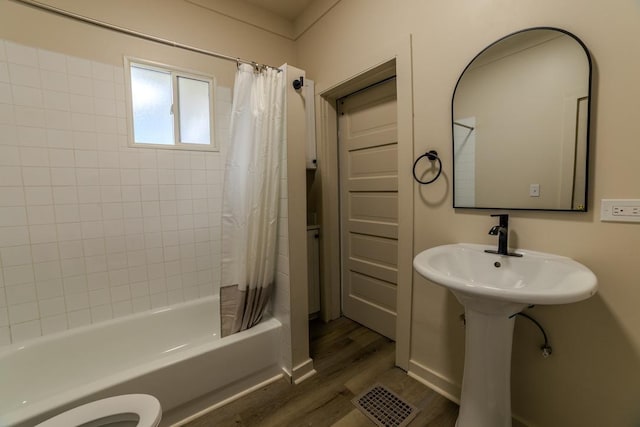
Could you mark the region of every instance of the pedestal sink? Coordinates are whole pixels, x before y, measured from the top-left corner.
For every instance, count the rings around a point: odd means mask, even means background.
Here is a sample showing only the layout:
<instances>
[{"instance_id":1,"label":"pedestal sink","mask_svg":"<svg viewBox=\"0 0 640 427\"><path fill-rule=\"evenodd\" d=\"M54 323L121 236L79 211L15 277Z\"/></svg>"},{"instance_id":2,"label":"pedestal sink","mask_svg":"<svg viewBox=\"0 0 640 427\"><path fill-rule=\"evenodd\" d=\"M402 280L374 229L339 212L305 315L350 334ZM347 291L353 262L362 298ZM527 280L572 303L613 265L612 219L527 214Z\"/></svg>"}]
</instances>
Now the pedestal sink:
<instances>
[{"instance_id":1,"label":"pedestal sink","mask_svg":"<svg viewBox=\"0 0 640 427\"><path fill-rule=\"evenodd\" d=\"M463 243L435 247L424 251L415 256L413 263L415 270L425 278L439 285L449 288L465 308L466 327L464 372L459 416L456 427L511 427L510 375L511 354L514 320L511 316L531 304L563 304L575 302L588 298L597 292L597 278L587 267L567 257L525 250L517 250L523 257L515 257L486 253L490 246Z\"/></svg>"}]
</instances>

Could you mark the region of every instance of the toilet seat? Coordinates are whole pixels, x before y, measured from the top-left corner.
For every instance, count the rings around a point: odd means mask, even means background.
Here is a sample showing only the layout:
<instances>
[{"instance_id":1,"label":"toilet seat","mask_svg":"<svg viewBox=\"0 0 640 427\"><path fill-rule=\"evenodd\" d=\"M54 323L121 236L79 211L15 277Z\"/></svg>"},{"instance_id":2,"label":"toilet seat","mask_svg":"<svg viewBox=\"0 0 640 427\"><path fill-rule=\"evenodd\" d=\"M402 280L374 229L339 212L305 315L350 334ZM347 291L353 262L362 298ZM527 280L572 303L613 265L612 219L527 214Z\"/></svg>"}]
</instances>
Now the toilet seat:
<instances>
[{"instance_id":1,"label":"toilet seat","mask_svg":"<svg viewBox=\"0 0 640 427\"><path fill-rule=\"evenodd\" d=\"M160 403L154 396L142 394L131 394L111 397L99 400L82 405L62 413L39 424L35 427L60 427L79 426L105 418L116 416L120 414L135 414L139 419L136 427L155 427L159 424L162 413Z\"/></svg>"}]
</instances>

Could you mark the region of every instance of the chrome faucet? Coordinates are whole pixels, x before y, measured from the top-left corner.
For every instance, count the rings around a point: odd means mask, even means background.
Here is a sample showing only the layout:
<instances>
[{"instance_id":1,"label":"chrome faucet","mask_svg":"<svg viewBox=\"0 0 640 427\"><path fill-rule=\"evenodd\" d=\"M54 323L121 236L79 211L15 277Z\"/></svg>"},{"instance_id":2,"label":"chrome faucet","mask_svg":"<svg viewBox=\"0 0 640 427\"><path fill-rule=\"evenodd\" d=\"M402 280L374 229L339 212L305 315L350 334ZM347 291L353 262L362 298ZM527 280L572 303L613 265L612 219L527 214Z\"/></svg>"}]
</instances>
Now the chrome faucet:
<instances>
[{"instance_id":1,"label":"chrome faucet","mask_svg":"<svg viewBox=\"0 0 640 427\"><path fill-rule=\"evenodd\" d=\"M508 225L508 214L498 214L490 216L494 217L499 217L499 224L494 226L489 230L488 235L498 235L498 250L485 250L485 252L508 256L522 257L522 254L514 253L510 253L508 250L508 232L509 234Z\"/></svg>"}]
</instances>

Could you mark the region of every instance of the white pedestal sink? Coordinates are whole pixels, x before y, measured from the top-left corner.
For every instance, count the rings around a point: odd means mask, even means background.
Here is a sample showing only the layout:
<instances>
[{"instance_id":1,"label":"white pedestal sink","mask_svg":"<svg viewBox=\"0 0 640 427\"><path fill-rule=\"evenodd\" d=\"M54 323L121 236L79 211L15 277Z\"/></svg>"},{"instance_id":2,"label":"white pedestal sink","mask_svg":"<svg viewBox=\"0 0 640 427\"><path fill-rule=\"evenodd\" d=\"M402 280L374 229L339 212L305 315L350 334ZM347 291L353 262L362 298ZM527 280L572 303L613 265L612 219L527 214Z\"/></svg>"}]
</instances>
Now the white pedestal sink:
<instances>
[{"instance_id":1,"label":"white pedestal sink","mask_svg":"<svg viewBox=\"0 0 640 427\"><path fill-rule=\"evenodd\" d=\"M511 316L531 304L563 304L579 301L594 295L597 289L597 279L591 271L581 264L566 257L525 250L516 251L523 257L515 257L485 253L485 249L495 249L491 246L472 244L454 244L435 247L424 251L414 258L413 266L419 274L433 282L450 289L465 308L466 326L464 374L459 415L456 427L511 427L510 382L511 354L514 320Z\"/></svg>"}]
</instances>

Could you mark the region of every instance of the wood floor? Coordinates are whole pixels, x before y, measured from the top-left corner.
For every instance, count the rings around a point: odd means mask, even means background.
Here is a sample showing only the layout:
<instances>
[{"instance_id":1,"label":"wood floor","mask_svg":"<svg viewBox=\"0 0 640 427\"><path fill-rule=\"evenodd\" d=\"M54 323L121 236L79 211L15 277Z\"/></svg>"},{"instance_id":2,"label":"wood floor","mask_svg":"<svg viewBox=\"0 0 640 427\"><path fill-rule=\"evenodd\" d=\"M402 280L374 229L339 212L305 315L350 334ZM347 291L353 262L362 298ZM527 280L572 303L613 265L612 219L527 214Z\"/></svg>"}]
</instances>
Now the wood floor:
<instances>
[{"instance_id":1,"label":"wood floor","mask_svg":"<svg viewBox=\"0 0 640 427\"><path fill-rule=\"evenodd\" d=\"M317 321L310 323L310 349L317 374L298 385L291 385L284 378L189 423L188 427L225 426L246 427L322 426L345 427L370 427L376 425L352 405L351 400L372 385L380 383L420 409L418 416L411 422L409 426L454 427L459 407L405 374L403 370L394 367L395 344L384 337L345 318L341 318L327 324Z\"/></svg>"}]
</instances>

